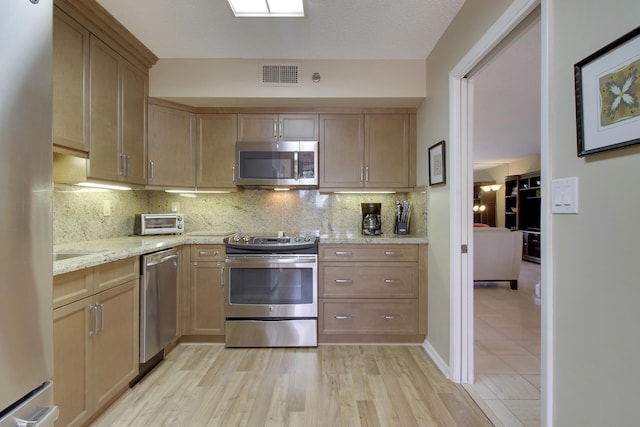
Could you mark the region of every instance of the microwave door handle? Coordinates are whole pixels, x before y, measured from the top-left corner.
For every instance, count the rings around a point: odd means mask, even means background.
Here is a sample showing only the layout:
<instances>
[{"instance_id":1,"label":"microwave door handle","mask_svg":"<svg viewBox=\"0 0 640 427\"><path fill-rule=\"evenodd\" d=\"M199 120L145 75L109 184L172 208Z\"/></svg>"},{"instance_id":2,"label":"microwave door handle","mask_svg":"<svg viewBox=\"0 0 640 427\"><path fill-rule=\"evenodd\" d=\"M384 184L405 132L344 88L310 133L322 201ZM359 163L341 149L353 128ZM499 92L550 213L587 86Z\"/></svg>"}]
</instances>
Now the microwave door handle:
<instances>
[{"instance_id":1,"label":"microwave door handle","mask_svg":"<svg viewBox=\"0 0 640 427\"><path fill-rule=\"evenodd\" d=\"M298 153L297 151L293 153L294 165L294 178L296 181L299 180L299 151Z\"/></svg>"}]
</instances>

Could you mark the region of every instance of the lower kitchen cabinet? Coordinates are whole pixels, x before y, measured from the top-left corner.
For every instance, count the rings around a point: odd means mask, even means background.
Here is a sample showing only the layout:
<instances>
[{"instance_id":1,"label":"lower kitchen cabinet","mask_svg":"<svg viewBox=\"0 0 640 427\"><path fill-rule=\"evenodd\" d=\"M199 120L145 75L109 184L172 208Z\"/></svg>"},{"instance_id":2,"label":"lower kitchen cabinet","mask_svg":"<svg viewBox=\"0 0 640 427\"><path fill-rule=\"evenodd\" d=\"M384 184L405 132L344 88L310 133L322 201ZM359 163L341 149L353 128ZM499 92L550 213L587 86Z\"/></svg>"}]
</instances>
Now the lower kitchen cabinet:
<instances>
[{"instance_id":1,"label":"lower kitchen cabinet","mask_svg":"<svg viewBox=\"0 0 640 427\"><path fill-rule=\"evenodd\" d=\"M224 336L224 299L225 249L224 245L192 245L190 255L190 268L189 285L184 297L184 309L188 312L187 323L183 330L183 335L195 335ZM189 341L188 337L182 338Z\"/></svg>"},{"instance_id":2,"label":"lower kitchen cabinet","mask_svg":"<svg viewBox=\"0 0 640 427\"><path fill-rule=\"evenodd\" d=\"M422 342L427 332L427 292L426 245L411 244L387 245L382 244L346 245L321 244L319 260L319 343L340 342Z\"/></svg>"},{"instance_id":3,"label":"lower kitchen cabinet","mask_svg":"<svg viewBox=\"0 0 640 427\"><path fill-rule=\"evenodd\" d=\"M133 280L131 272L121 276L119 282L115 277L125 264L138 265L137 258L118 262L54 277L54 306L59 305L54 310L54 402L60 409L60 415L55 426L75 426L84 425L127 389L129 381L138 374L139 324L139 279L136 274ZM77 289L88 289L92 295L67 303L71 297L63 297L59 289L65 289L74 293L83 294L87 291L78 292ZM110 287L103 291L91 293L103 284L99 272L105 277L109 277Z\"/></svg>"}]
</instances>

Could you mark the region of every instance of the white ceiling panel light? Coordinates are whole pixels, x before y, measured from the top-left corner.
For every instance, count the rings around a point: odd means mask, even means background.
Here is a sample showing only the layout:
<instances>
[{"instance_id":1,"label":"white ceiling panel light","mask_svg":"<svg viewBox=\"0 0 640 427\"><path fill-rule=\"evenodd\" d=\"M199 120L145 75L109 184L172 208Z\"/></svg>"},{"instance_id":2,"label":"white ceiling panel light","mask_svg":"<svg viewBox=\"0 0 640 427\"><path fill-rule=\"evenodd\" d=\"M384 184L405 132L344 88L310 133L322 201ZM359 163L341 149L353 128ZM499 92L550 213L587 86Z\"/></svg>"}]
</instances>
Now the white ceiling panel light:
<instances>
[{"instance_id":1,"label":"white ceiling panel light","mask_svg":"<svg viewBox=\"0 0 640 427\"><path fill-rule=\"evenodd\" d=\"M235 17L304 17L304 9L303 0L227 0Z\"/></svg>"}]
</instances>

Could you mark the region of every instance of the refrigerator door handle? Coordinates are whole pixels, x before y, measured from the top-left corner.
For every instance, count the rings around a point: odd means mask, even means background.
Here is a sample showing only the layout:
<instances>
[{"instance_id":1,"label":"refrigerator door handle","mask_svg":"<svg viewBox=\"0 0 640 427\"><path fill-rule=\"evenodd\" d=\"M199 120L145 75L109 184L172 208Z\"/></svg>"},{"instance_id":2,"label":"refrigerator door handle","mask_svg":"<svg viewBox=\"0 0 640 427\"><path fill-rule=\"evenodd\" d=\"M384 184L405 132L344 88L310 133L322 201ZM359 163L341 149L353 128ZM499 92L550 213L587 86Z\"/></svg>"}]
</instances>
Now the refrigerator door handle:
<instances>
[{"instance_id":1,"label":"refrigerator door handle","mask_svg":"<svg viewBox=\"0 0 640 427\"><path fill-rule=\"evenodd\" d=\"M59 415L59 406L53 406L51 407L41 408L35 415L28 420L18 418L14 418L17 427L48 427L53 426L54 422L58 419Z\"/></svg>"}]
</instances>

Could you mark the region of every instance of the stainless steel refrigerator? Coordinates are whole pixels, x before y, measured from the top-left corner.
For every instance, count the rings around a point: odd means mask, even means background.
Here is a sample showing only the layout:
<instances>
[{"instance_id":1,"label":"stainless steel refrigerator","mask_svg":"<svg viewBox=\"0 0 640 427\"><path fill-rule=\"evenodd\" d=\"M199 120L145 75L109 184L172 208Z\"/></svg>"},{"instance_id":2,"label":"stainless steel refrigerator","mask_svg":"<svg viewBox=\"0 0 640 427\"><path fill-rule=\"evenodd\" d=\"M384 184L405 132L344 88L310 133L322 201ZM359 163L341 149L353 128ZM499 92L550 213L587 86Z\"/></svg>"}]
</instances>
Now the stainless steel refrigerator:
<instances>
[{"instance_id":1,"label":"stainless steel refrigerator","mask_svg":"<svg viewBox=\"0 0 640 427\"><path fill-rule=\"evenodd\" d=\"M52 260L52 28L53 0L2 0L0 10L0 114L0 427L24 425L50 426L57 417L58 411L53 404L52 378L53 371Z\"/></svg>"}]
</instances>

